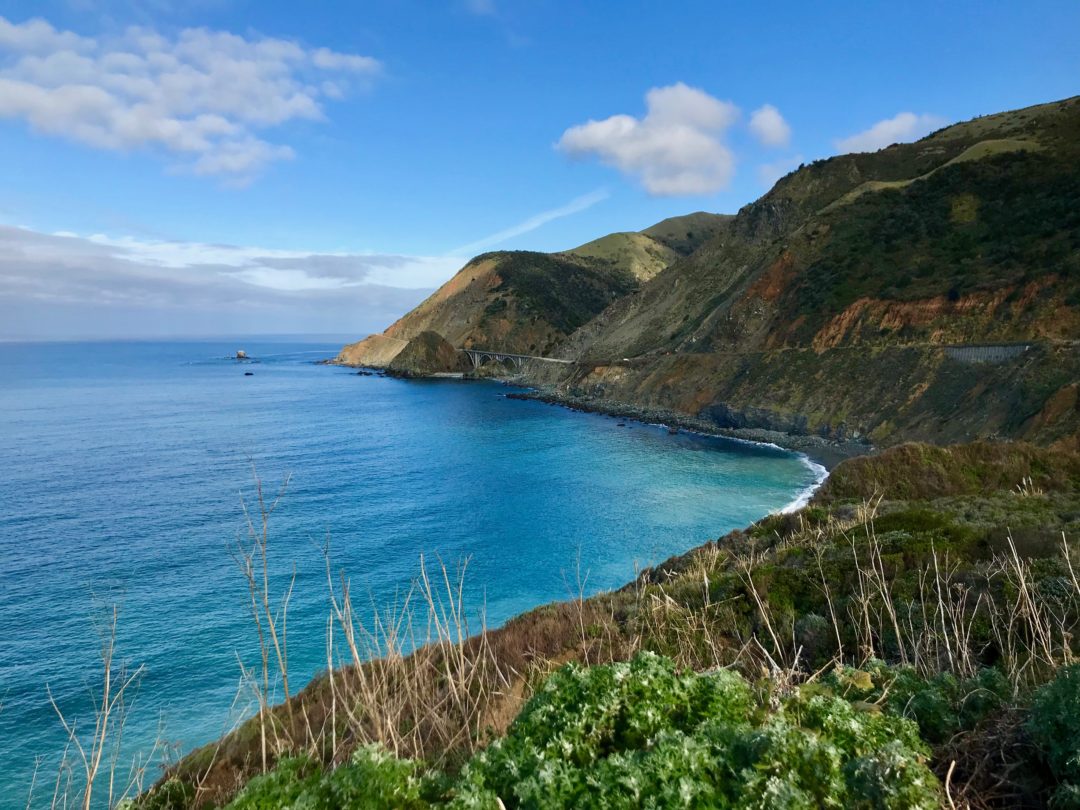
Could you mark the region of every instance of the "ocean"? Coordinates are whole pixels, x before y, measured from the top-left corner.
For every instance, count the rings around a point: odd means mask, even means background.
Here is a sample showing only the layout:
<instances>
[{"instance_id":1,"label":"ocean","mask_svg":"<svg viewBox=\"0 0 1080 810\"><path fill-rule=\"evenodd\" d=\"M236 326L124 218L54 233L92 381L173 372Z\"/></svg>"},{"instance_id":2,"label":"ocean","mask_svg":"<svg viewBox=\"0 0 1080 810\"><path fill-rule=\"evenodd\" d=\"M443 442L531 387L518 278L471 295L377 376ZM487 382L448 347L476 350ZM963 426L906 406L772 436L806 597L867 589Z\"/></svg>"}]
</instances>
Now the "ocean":
<instances>
[{"instance_id":1,"label":"ocean","mask_svg":"<svg viewBox=\"0 0 1080 810\"><path fill-rule=\"evenodd\" d=\"M158 749L173 757L218 737L253 706L240 684L239 660L253 664L257 651L246 586L229 549L246 533L242 501L252 507L256 475L268 496L282 495L269 523L269 553L279 588L295 567L296 581L288 616L290 681L296 688L326 666L325 630L329 607L324 550L328 543L333 570L347 572L356 602L383 607L400 601L419 572L421 555L457 570L465 561L465 597L473 627L498 625L518 613L548 602L623 585L644 568L796 502L820 478L821 470L800 456L776 448L696 435L505 397L512 389L492 381L401 381L316 363L338 351L337 343L230 341L0 344L0 798L0 810L25 807L32 781L36 805L48 804L67 736L51 700L82 736L93 724L93 701L100 691L100 649L117 605L116 662L142 673L128 697L122 756ZM254 359L248 364L230 358L240 347Z\"/></svg>"}]
</instances>

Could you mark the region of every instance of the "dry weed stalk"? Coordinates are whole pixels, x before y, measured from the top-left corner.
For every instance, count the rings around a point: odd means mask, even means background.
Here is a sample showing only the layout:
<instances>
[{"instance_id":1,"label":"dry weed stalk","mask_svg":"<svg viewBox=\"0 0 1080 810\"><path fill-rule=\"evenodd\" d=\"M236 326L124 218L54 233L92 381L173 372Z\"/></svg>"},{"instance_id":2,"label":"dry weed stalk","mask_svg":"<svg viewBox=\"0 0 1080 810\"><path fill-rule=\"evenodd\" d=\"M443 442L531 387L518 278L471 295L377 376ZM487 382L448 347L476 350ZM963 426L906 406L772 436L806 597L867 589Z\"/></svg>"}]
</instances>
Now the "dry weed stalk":
<instances>
[{"instance_id":1,"label":"dry weed stalk","mask_svg":"<svg viewBox=\"0 0 1080 810\"><path fill-rule=\"evenodd\" d=\"M914 574L914 594L906 585L903 598L897 597L897 571L873 525L882 497L876 496L857 508L852 516L814 525L801 518L794 530L773 543L772 551L806 547L815 562L810 577L825 600L835 645L833 660L861 666L874 657L912 666L926 678L948 671L960 678L974 678L984 665L987 643L1001 651L1000 666L1017 691L1040 683L1058 667L1076 661L1075 628L1080 612L1080 583L1066 537L1062 536L1062 556L1067 575L1051 592L1036 586L1030 562L1022 559L1010 533L1005 551L994 555L989 562L966 566L950 552L931 543L927 560ZM729 666L747 658L752 669L763 667L786 680L796 677L801 653L794 631L771 607L767 588L761 586L759 572L776 559L753 546L741 556L712 546L691 560L681 583L702 582L701 605L692 607L674 596L666 584L639 587L638 602L645 620L644 635L664 641L680 665L695 667ZM728 606L712 604L709 586L710 573L726 566L740 578L757 618L758 631L741 639L738 620ZM842 596L827 574L825 560L837 551L831 538L844 537L850 550L851 587ZM852 639L858 657L853 658L845 640Z\"/></svg>"},{"instance_id":2,"label":"dry weed stalk","mask_svg":"<svg viewBox=\"0 0 1080 810\"><path fill-rule=\"evenodd\" d=\"M268 724L274 737L275 754L293 747L291 740L283 740L278 733L278 725L270 721L271 691L271 651L274 657L275 678L280 676L290 725L294 726L288 676L287 615L296 577L295 564L287 587L280 598L276 598L272 587L268 551L270 518L286 490L290 479L286 477L273 501L268 503L265 497L262 482L253 466L258 514L253 516L245 499L241 496L241 504L246 524L246 533L238 537L229 552L244 578L248 588L250 610L256 627L260 652L261 670L258 676L238 658L243 677L255 694L259 708L261 765L264 772L268 769Z\"/></svg>"},{"instance_id":3,"label":"dry weed stalk","mask_svg":"<svg viewBox=\"0 0 1080 810\"><path fill-rule=\"evenodd\" d=\"M507 693L516 674L499 665L482 614L479 632L472 636L464 602L464 579L468 563L463 563L454 577L440 559L432 573L421 556L420 575L399 607L382 611L373 607L367 623L354 610L349 580L342 573L336 586L327 549L326 568L333 617L327 632L327 660L330 665L331 727L357 744L378 742L400 756L439 760L451 752L473 753L484 741L485 725L498 698ZM336 653L335 636L340 634L344 647L343 654ZM334 671L333 663L348 665ZM335 741L332 755L339 756Z\"/></svg>"},{"instance_id":4,"label":"dry weed stalk","mask_svg":"<svg viewBox=\"0 0 1080 810\"><path fill-rule=\"evenodd\" d=\"M46 687L50 703L67 733L67 742L58 767L51 804L53 808L65 808L75 801L85 810L89 810L99 777L107 777L107 806L112 807L120 801L141 791L147 763L155 757L161 738L142 761L135 760L129 769L126 781L119 785L117 781L124 730L130 706L129 697L143 673L143 665L131 671L116 661L117 625L120 609L113 604L101 647L102 679L101 693L95 700L94 727L87 740L80 736L77 720L68 720L61 709L50 688ZM33 800L33 783L27 801L28 808ZM79 786L74 773L80 771ZM76 757L73 765L71 754L72 750ZM34 784L38 774L35 767Z\"/></svg>"}]
</instances>

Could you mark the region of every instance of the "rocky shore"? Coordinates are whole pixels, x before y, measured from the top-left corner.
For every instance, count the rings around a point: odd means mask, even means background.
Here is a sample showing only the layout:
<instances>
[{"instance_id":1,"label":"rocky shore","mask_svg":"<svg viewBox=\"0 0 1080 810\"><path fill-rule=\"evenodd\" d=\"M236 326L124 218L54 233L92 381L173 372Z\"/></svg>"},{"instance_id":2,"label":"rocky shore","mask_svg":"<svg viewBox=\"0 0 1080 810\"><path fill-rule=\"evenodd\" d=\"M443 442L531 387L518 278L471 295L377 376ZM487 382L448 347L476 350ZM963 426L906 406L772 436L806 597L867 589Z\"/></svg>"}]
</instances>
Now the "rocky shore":
<instances>
[{"instance_id":1,"label":"rocky shore","mask_svg":"<svg viewBox=\"0 0 1080 810\"><path fill-rule=\"evenodd\" d=\"M642 407L620 402L573 396L550 389L531 389L523 392L515 392L507 395L510 399L535 400L584 412L597 413L653 424L661 424L708 435L776 445L785 449L803 453L830 471L838 464L846 459L875 452L874 446L865 442L854 440L838 441L812 435L801 435L761 429L742 428L736 429L722 428L707 420L668 410ZM507 384L517 384L506 380Z\"/></svg>"}]
</instances>

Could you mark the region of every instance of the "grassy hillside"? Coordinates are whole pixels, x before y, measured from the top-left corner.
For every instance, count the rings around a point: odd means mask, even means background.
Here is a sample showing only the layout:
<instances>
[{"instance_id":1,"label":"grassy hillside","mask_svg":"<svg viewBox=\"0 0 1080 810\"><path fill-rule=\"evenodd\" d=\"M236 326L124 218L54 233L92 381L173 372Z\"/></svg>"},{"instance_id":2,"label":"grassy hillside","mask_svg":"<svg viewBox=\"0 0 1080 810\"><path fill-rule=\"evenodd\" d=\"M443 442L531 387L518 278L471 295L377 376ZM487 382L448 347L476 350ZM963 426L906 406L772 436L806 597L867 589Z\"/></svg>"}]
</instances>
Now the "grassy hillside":
<instances>
[{"instance_id":1,"label":"grassy hillside","mask_svg":"<svg viewBox=\"0 0 1080 810\"><path fill-rule=\"evenodd\" d=\"M699 247L721 233L732 218L731 216L702 212L696 212L691 214L669 218L643 230L641 234L666 246L683 256L691 254Z\"/></svg>"},{"instance_id":2,"label":"grassy hillside","mask_svg":"<svg viewBox=\"0 0 1080 810\"><path fill-rule=\"evenodd\" d=\"M955 805L977 807L1067 806L1080 783L1073 761L1080 748L1080 684L1073 662L1080 651L1073 629L1079 620L1080 455L1026 445L982 443L951 448L909 445L839 465L826 488L799 514L773 516L649 570L620 591L543 607L459 644L453 610L453 589L428 576L417 589L430 608L411 620L440 627L430 645L411 656L363 662L320 678L265 718L276 744L265 766L273 772L248 784L235 807L344 806L575 807L633 804L636 796L666 797L661 805L731 806L755 807L781 792L799 806L931 807ZM146 807L222 803L262 767L258 716L227 738L187 757L143 803ZM349 639L350 614L338 593L338 634Z\"/></svg>"},{"instance_id":3,"label":"grassy hillside","mask_svg":"<svg viewBox=\"0 0 1080 810\"><path fill-rule=\"evenodd\" d=\"M484 254L475 258L420 305L386 329L383 334L344 348L337 361L352 365L386 366L394 356L387 357L387 347L402 346L423 332L435 332L447 339L455 348L483 348L513 353L547 355L560 341L620 297L637 288L638 281L631 271L609 260L569 254L548 254L524 251L509 251Z\"/></svg>"},{"instance_id":4,"label":"grassy hillside","mask_svg":"<svg viewBox=\"0 0 1080 810\"><path fill-rule=\"evenodd\" d=\"M424 331L436 331L457 348L475 347L522 354L549 355L571 334L614 302L628 294L717 233L728 217L701 212L664 221L644 231L610 234L573 249L553 255L527 251L500 251L477 256L422 304L390 326L381 336L374 336L344 348L337 361L349 365L387 366L403 345Z\"/></svg>"},{"instance_id":5,"label":"grassy hillside","mask_svg":"<svg viewBox=\"0 0 1080 810\"><path fill-rule=\"evenodd\" d=\"M1080 99L1071 99L950 126L916 143L815 162L782 178L770 192L722 225L723 232L644 286L638 294L619 300L566 341L560 354L583 362L562 389L580 396L669 407L696 416L724 415L723 421L833 435L838 428L886 443L921 437L956 441L998 434L1051 442L1075 436L1080 427L1075 388L1080 375L1076 348L1080 327ZM1032 350L980 364L940 348L948 344L1028 344Z\"/></svg>"},{"instance_id":6,"label":"grassy hillside","mask_svg":"<svg viewBox=\"0 0 1080 810\"><path fill-rule=\"evenodd\" d=\"M592 241L566 252L571 255L595 259L625 268L640 281L648 281L675 261L680 256L674 249L642 233L627 232L611 234Z\"/></svg>"},{"instance_id":7,"label":"grassy hillside","mask_svg":"<svg viewBox=\"0 0 1080 810\"><path fill-rule=\"evenodd\" d=\"M488 348L527 354L544 355L561 339L585 323L614 300L636 288L637 282L628 271L587 259L519 251L482 254L467 264L459 274L419 307L386 330L387 335L393 337L408 336L422 324L442 334L455 346Z\"/></svg>"}]
</instances>

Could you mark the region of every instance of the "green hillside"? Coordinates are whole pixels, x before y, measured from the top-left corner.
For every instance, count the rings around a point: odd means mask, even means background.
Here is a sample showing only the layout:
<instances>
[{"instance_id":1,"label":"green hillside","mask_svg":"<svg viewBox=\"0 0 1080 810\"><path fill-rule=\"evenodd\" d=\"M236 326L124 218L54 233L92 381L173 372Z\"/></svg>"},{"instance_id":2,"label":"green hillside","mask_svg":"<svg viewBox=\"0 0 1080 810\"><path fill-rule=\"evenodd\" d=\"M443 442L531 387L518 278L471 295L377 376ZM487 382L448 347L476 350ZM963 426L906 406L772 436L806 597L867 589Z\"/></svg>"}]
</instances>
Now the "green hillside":
<instances>
[{"instance_id":1,"label":"green hillside","mask_svg":"<svg viewBox=\"0 0 1080 810\"><path fill-rule=\"evenodd\" d=\"M1072 440L1080 426L1075 404L1080 364L1074 344L1080 333L1080 104L1071 99L949 126L916 143L813 162L782 178L770 192L723 225L724 231L571 336L560 354L582 362L572 378L542 380L578 397L664 408L707 418L724 427L760 427L832 437L857 435L885 444L911 438L956 441L998 434L1044 441ZM973 365L945 345L1021 344L1029 348L1013 357Z\"/></svg>"},{"instance_id":2,"label":"green hillside","mask_svg":"<svg viewBox=\"0 0 1080 810\"><path fill-rule=\"evenodd\" d=\"M497 251L477 256L419 306L379 334L344 348L336 360L342 364L386 367L406 343L423 332L434 331L458 348L476 347L518 354L546 355L554 352L571 334L617 300L634 291L692 249L714 235L727 218L720 215L699 213L665 220L644 232L612 233L568 251L551 254L528 251Z\"/></svg>"}]
</instances>

